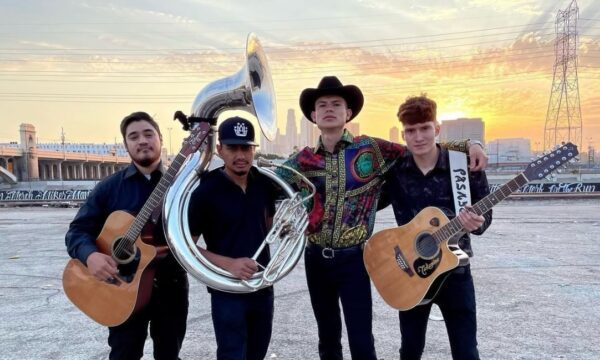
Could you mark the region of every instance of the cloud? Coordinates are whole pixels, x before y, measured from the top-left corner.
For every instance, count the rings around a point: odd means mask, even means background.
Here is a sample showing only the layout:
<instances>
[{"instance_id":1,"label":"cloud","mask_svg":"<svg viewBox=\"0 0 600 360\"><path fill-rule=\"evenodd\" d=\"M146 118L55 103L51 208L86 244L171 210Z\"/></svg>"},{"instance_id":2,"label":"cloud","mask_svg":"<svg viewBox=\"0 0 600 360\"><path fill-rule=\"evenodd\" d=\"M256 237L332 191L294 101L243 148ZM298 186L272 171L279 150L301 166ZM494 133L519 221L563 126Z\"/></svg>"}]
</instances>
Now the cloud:
<instances>
[{"instance_id":1,"label":"cloud","mask_svg":"<svg viewBox=\"0 0 600 360\"><path fill-rule=\"evenodd\" d=\"M540 8L541 4L540 1L532 0L515 0L507 1L485 0L470 0L467 6L483 8L501 14L505 13L527 15L541 15L544 11Z\"/></svg>"}]
</instances>

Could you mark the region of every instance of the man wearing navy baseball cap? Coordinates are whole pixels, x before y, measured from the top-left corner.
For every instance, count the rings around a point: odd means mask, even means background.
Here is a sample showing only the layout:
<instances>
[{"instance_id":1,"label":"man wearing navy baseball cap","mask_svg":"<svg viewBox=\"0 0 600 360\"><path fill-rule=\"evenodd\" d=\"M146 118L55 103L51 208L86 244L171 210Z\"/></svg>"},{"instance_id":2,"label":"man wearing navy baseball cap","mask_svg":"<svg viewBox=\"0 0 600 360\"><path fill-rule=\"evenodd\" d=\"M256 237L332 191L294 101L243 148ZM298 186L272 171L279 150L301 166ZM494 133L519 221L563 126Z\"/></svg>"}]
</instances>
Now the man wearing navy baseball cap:
<instances>
[{"instance_id":1,"label":"man wearing navy baseball cap","mask_svg":"<svg viewBox=\"0 0 600 360\"><path fill-rule=\"evenodd\" d=\"M215 265L226 270L239 279L248 280L257 271L259 266L265 267L270 259L270 254L267 246L255 261L251 258L267 236L275 210L275 189L271 180L262 174L252 165L256 147L254 127L250 121L240 117L231 117L222 122L218 129L218 153L225 165L202 175L200 184L191 196L188 216L191 234L195 237L203 236L207 249L200 248L201 253ZM227 293L210 288L212 317L217 345L217 359L264 359L270 342L272 327L274 295L272 286L252 293L244 294Z\"/></svg>"},{"instance_id":2,"label":"man wearing navy baseball cap","mask_svg":"<svg viewBox=\"0 0 600 360\"><path fill-rule=\"evenodd\" d=\"M259 146L255 141L255 135L254 128L251 122L238 116L229 118L222 122L218 129L218 137L220 144L250 145L255 146Z\"/></svg>"}]
</instances>

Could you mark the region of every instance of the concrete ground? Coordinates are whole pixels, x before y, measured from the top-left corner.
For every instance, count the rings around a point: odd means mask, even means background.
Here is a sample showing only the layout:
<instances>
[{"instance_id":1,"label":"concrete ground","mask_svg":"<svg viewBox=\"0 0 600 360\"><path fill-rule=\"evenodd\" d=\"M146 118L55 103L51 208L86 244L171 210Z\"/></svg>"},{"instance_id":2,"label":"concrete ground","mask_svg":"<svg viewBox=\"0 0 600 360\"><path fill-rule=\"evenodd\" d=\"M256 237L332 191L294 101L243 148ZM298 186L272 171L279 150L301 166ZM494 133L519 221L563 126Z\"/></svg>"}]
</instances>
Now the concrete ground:
<instances>
[{"instance_id":1,"label":"concrete ground","mask_svg":"<svg viewBox=\"0 0 600 360\"><path fill-rule=\"evenodd\" d=\"M479 348L482 359L600 359L600 200L543 200L505 201L495 208L493 224L483 236L474 238L475 257L472 262L478 304ZM33 208L0 208L0 345L0 359L103 359L108 357L107 330L80 313L66 298L61 288L61 274L68 259L64 245L64 234L77 209ZM304 267L301 261L296 269L276 285L276 305L273 337L267 358L288 359L317 359L316 325L311 310L304 274ZM215 343L211 322L209 297L203 285L191 278L190 310L187 335L181 354L182 359L214 359ZM398 359L399 334L397 313L383 302L374 290L374 333L379 359ZM443 321L430 321L424 359L450 359L450 352ZM378 214L377 229L393 226L395 221L389 208ZM151 342L147 341L144 359L152 359ZM347 360L349 355L344 332L344 348Z\"/></svg>"}]
</instances>

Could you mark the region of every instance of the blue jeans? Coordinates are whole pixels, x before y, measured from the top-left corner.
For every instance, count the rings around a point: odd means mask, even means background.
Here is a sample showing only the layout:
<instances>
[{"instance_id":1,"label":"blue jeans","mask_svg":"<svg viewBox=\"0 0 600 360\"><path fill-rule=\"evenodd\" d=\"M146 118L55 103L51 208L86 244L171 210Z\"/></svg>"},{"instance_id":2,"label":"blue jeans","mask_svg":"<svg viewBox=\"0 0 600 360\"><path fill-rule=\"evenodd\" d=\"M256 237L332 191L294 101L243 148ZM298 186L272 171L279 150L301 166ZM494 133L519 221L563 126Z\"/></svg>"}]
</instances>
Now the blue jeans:
<instances>
[{"instance_id":1,"label":"blue jeans","mask_svg":"<svg viewBox=\"0 0 600 360\"><path fill-rule=\"evenodd\" d=\"M445 280L433 302L439 306L445 322L450 343L453 359L467 360L472 359L479 359L476 336L476 307L474 286L469 265L454 269ZM420 305L410 310L399 312L400 326L402 341L400 351L400 359L406 360L420 359L424 348L427 326L432 303Z\"/></svg>"},{"instance_id":2,"label":"blue jeans","mask_svg":"<svg viewBox=\"0 0 600 360\"><path fill-rule=\"evenodd\" d=\"M332 258L324 258L320 246L310 243L305 252L305 265L308 287L314 314L317 322L319 339L319 355L322 360L336 359L343 359L341 340L342 325L339 305L341 301L348 334L348 339L352 358L363 360L376 359L376 355L372 330L372 304L370 279L363 264L363 252L360 246L345 249L335 250Z\"/></svg>"},{"instance_id":3,"label":"blue jeans","mask_svg":"<svg viewBox=\"0 0 600 360\"><path fill-rule=\"evenodd\" d=\"M175 277L166 277L162 279L155 279L149 304L122 324L118 326L109 328L109 334L108 343L111 348L109 359L114 360L128 360L141 359L143 355L143 350L149 327L151 337L153 341L154 358L158 360L176 360L184 340L188 310L188 284L187 275L182 274Z\"/></svg>"},{"instance_id":4,"label":"blue jeans","mask_svg":"<svg viewBox=\"0 0 600 360\"><path fill-rule=\"evenodd\" d=\"M254 293L242 294L227 293L213 290L211 292L212 318L217 344L217 359L222 360L261 360L265 358L271 337L274 306L274 300L273 289L270 287Z\"/></svg>"}]
</instances>

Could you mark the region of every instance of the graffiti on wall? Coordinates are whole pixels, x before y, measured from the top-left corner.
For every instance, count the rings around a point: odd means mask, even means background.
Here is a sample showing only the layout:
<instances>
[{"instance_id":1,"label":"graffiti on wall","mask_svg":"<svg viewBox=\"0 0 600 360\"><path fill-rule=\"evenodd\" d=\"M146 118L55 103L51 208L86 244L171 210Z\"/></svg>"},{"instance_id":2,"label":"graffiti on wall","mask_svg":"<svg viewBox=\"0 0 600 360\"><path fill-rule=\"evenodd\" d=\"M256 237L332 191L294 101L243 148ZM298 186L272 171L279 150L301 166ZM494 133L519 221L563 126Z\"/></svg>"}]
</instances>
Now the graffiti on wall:
<instances>
[{"instance_id":1,"label":"graffiti on wall","mask_svg":"<svg viewBox=\"0 0 600 360\"><path fill-rule=\"evenodd\" d=\"M550 183L528 184L515 191L515 193L522 193L526 194L535 193L587 193L600 192L600 183L587 183L576 182L572 183ZM503 184L490 184L490 191L493 192L497 190Z\"/></svg>"},{"instance_id":2,"label":"graffiti on wall","mask_svg":"<svg viewBox=\"0 0 600 360\"><path fill-rule=\"evenodd\" d=\"M0 201L70 201L85 200L91 191L92 190L7 190L5 191L0 191Z\"/></svg>"}]
</instances>

